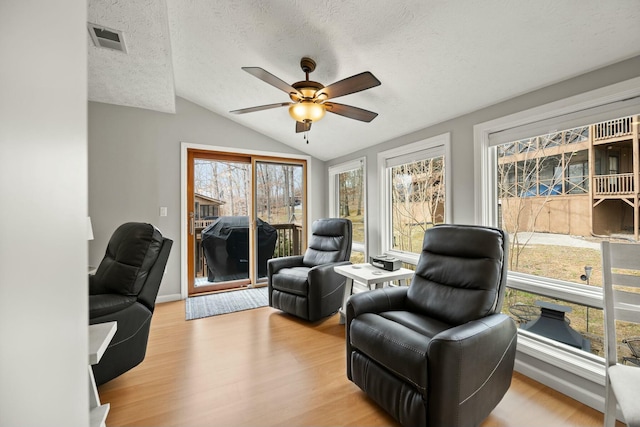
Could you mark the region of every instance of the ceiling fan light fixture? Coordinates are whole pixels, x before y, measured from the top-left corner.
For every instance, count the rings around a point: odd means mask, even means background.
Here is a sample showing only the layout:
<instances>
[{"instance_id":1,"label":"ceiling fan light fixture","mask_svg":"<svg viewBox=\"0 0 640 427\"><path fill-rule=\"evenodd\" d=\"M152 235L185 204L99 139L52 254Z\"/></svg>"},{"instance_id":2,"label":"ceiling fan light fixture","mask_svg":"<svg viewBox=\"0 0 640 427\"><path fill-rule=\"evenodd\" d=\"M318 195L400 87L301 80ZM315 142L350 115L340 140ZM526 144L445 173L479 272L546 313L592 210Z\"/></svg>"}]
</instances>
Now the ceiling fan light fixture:
<instances>
[{"instance_id":1,"label":"ceiling fan light fixture","mask_svg":"<svg viewBox=\"0 0 640 427\"><path fill-rule=\"evenodd\" d=\"M298 122L307 122L305 121L315 122L323 118L326 112L324 105L313 102L311 101L305 100L294 104L289 107L289 113L292 118Z\"/></svg>"},{"instance_id":2,"label":"ceiling fan light fixture","mask_svg":"<svg viewBox=\"0 0 640 427\"><path fill-rule=\"evenodd\" d=\"M305 80L296 82L290 85L274 75L259 67L242 67L243 70L276 88L288 94L292 102L283 102L230 111L230 113L241 114L288 106L289 114L296 122L295 133L307 133L310 129L312 123L322 119L327 111L337 115L364 122L371 122L378 114L364 109L334 102L333 99L379 86L380 82L372 73L367 71L333 83L326 87L321 83L309 80L309 74L315 70L316 64L312 59L305 57L300 62L301 68L305 75Z\"/></svg>"}]
</instances>

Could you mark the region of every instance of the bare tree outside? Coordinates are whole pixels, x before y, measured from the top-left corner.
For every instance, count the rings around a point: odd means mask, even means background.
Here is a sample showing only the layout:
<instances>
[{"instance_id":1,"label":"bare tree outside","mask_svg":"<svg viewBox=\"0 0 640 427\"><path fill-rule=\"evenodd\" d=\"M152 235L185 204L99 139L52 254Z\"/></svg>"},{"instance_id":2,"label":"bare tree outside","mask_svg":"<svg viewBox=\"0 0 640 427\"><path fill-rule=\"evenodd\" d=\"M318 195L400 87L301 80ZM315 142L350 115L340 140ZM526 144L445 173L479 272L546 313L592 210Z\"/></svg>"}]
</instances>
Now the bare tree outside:
<instances>
[{"instance_id":1,"label":"bare tree outside","mask_svg":"<svg viewBox=\"0 0 640 427\"><path fill-rule=\"evenodd\" d=\"M500 204L500 224L510 235L510 250L509 269L518 272L520 257L536 232L560 232L564 234L571 234L570 228L559 223L552 223L550 202L557 196L588 193L588 172L584 161L573 161L586 159L586 152L579 156L579 151L566 151L563 146L586 141L587 127L582 127L561 132L557 132L501 145L497 149L498 161L498 193ZM540 217L544 213L548 214L546 218Z\"/></svg>"},{"instance_id":2,"label":"bare tree outside","mask_svg":"<svg viewBox=\"0 0 640 427\"><path fill-rule=\"evenodd\" d=\"M363 166L337 174L338 206L338 217L345 218L352 220L353 234L352 236L354 245L360 244L364 248L365 238L364 198L363 175ZM365 262L363 251L353 250L351 256L352 263L360 263Z\"/></svg>"},{"instance_id":3,"label":"bare tree outside","mask_svg":"<svg viewBox=\"0 0 640 427\"><path fill-rule=\"evenodd\" d=\"M444 156L439 156L393 167L391 171L392 177L392 212L393 234L393 248L401 251L420 252L424 231L436 224L444 223L445 186L444 177Z\"/></svg>"},{"instance_id":4,"label":"bare tree outside","mask_svg":"<svg viewBox=\"0 0 640 427\"><path fill-rule=\"evenodd\" d=\"M194 166L194 192L218 200L225 201L225 203L221 208L221 215L247 215L249 203L248 195L250 174L250 164L220 161L215 161L203 159L196 159Z\"/></svg>"}]
</instances>

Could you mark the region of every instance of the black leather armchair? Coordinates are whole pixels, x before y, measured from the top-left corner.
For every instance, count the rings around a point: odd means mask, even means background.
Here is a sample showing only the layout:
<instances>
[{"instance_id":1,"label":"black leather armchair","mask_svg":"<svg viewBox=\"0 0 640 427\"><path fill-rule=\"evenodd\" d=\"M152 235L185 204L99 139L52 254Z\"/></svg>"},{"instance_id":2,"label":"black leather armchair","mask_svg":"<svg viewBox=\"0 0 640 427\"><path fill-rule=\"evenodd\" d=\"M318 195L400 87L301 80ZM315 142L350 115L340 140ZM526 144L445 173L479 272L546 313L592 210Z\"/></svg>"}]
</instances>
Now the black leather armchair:
<instances>
[{"instance_id":1,"label":"black leather armchair","mask_svg":"<svg viewBox=\"0 0 640 427\"><path fill-rule=\"evenodd\" d=\"M497 405L510 386L515 356L517 331L513 319L500 313L505 290L508 237L502 230L475 226L440 225L426 231L415 275L409 287L385 288L352 295L348 301L346 327L347 377L404 426L427 426L466 427L479 425Z\"/></svg>"},{"instance_id":2,"label":"black leather armchair","mask_svg":"<svg viewBox=\"0 0 640 427\"><path fill-rule=\"evenodd\" d=\"M352 224L350 220L339 218L317 219L312 225L312 235L307 249L304 255L277 258L269 260L267 264L269 305L288 313L310 321L316 321L337 312L342 304L346 278L333 270L334 266L349 264L352 239Z\"/></svg>"},{"instance_id":3,"label":"black leather armchair","mask_svg":"<svg viewBox=\"0 0 640 427\"><path fill-rule=\"evenodd\" d=\"M156 298L173 241L162 236L159 230L150 224L129 222L122 225L115 230L108 244L106 253L95 274L89 276L89 324L117 321L117 330L107 349L98 364L92 366L97 386L118 376L139 364L145 357L149 331Z\"/></svg>"}]
</instances>

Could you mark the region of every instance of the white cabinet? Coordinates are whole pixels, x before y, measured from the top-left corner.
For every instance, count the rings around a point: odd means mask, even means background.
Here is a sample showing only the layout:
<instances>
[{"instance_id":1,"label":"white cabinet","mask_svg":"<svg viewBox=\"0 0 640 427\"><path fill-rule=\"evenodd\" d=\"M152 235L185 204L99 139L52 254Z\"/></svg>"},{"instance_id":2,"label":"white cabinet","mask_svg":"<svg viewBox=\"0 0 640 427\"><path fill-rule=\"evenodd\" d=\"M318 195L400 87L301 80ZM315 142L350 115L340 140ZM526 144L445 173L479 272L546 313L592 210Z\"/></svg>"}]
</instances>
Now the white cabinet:
<instances>
[{"instance_id":1,"label":"white cabinet","mask_svg":"<svg viewBox=\"0 0 640 427\"><path fill-rule=\"evenodd\" d=\"M117 329L117 321L98 324L89 325L89 399L90 421L90 426L95 426L106 427L105 421L110 407L109 403L101 404L91 365L97 364L106 350Z\"/></svg>"}]
</instances>

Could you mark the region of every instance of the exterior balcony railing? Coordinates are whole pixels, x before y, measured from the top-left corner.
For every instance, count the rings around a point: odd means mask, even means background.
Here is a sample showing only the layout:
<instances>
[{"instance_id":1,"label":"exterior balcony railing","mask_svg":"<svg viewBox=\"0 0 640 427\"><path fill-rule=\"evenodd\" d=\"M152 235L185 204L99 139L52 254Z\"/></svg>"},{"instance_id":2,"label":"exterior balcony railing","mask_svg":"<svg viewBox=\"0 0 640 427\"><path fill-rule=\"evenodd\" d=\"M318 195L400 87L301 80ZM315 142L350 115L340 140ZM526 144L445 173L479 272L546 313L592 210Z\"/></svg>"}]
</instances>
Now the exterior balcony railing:
<instances>
[{"instance_id":1,"label":"exterior balcony railing","mask_svg":"<svg viewBox=\"0 0 640 427\"><path fill-rule=\"evenodd\" d=\"M593 140L598 141L615 138L624 138L633 134L633 120L634 116L631 116L618 119L611 120L593 125Z\"/></svg>"},{"instance_id":2,"label":"exterior balcony railing","mask_svg":"<svg viewBox=\"0 0 640 427\"><path fill-rule=\"evenodd\" d=\"M628 116L630 117L621 118L600 123L593 125L593 140L596 141L614 138L618 138L631 135L633 131L633 116Z\"/></svg>"},{"instance_id":3,"label":"exterior balcony railing","mask_svg":"<svg viewBox=\"0 0 640 427\"><path fill-rule=\"evenodd\" d=\"M597 175L593 177L594 183L594 194L599 196L616 195L626 195L634 193L634 184L633 173L625 173L623 174Z\"/></svg>"}]
</instances>

